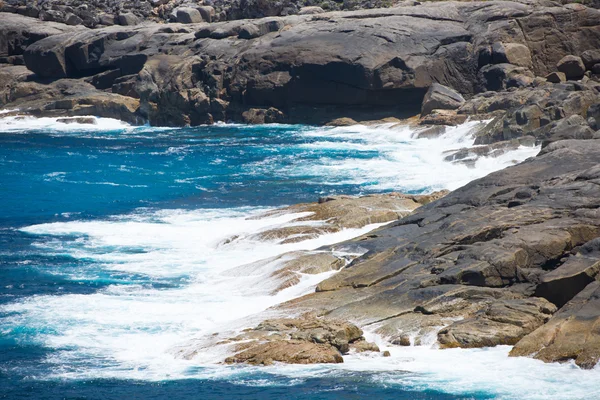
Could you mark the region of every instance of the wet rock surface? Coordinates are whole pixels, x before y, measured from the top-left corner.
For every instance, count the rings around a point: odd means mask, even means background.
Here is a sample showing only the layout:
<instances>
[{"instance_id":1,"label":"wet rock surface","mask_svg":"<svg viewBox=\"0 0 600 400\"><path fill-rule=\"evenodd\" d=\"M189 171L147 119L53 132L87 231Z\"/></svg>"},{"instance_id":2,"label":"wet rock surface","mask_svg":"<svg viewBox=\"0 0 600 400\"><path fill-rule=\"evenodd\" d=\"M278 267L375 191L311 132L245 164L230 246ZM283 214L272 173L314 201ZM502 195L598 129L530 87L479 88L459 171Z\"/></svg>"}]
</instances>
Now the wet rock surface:
<instances>
[{"instance_id":1,"label":"wet rock surface","mask_svg":"<svg viewBox=\"0 0 600 400\"><path fill-rule=\"evenodd\" d=\"M600 359L600 337L598 327L600 323L600 284L597 280L590 284L553 316L549 322L524 338L512 349L510 356L530 356L548 362L562 362L574 359L576 364L582 368L589 369L594 368Z\"/></svg>"},{"instance_id":2,"label":"wet rock surface","mask_svg":"<svg viewBox=\"0 0 600 400\"><path fill-rule=\"evenodd\" d=\"M441 191L426 195L407 195L399 193L394 193L360 196L362 197L344 196L331 196L322 198L316 203L305 203L279 209L266 213L255 218L262 218L290 214L299 214L299 217L291 221L287 227L264 231L260 235L260 240L276 240L282 243L289 243L314 238L324 233L331 233L350 228L361 228L370 224L379 224L397 220L409 214L418 207L444 196L448 191Z\"/></svg>"},{"instance_id":3,"label":"wet rock surface","mask_svg":"<svg viewBox=\"0 0 600 400\"><path fill-rule=\"evenodd\" d=\"M597 278L596 239L600 236L598 171L597 162L600 157L600 142L593 140L562 140L550 144L536 157L473 182L439 200L420 208L407 217L355 240L342 243L348 248L355 246L368 251L339 272L318 285L317 292L289 302L280 307L285 310L314 310L327 318L356 321L360 327L372 329L399 344L418 343L434 333L442 347L478 347L517 343L516 348L532 348L519 343L537 343L538 332L556 331L552 322L569 310L578 310L568 305L580 294L587 300L592 295L581 292ZM596 316L590 315L586 323L578 324L579 334L592 339L577 341L577 350L558 358L558 348L571 346L568 331L554 336L549 350L539 355L539 359L563 361L581 354L596 354L598 347L594 338ZM533 354L536 350L514 350L514 355ZM590 361L578 361L581 366L590 367ZM590 300L589 309L595 304Z\"/></svg>"},{"instance_id":4,"label":"wet rock surface","mask_svg":"<svg viewBox=\"0 0 600 400\"><path fill-rule=\"evenodd\" d=\"M276 242L282 244L288 244L316 238L324 234L338 232L344 229L358 229L370 224L380 224L398 220L421 206L444 196L447 190L426 195L417 196L394 193L371 195L359 197L345 196L334 196L319 199L319 202L300 204L271 211L252 218L259 219L282 216L297 216L281 227L268 228L256 235L255 240ZM285 253L275 257L240 266L226 272L225 276L255 276L262 281L262 286L266 287L265 281L271 284L267 289L274 295L299 283L302 276L319 274L340 270L354 259L362 254L362 252L347 252L340 248L328 248L311 251L294 251ZM224 244L234 243L240 237L231 237Z\"/></svg>"},{"instance_id":5,"label":"wet rock surface","mask_svg":"<svg viewBox=\"0 0 600 400\"><path fill-rule=\"evenodd\" d=\"M225 363L245 363L261 365L269 365L275 362L299 364L328 363L343 363L342 355L349 353L351 349L355 352L379 352L379 348L374 344L365 341L362 330L352 323L317 318L310 316L304 316L299 318L290 318L270 320L266 320L253 329L249 329L229 341L241 343L233 347L240 352L226 359Z\"/></svg>"}]
</instances>

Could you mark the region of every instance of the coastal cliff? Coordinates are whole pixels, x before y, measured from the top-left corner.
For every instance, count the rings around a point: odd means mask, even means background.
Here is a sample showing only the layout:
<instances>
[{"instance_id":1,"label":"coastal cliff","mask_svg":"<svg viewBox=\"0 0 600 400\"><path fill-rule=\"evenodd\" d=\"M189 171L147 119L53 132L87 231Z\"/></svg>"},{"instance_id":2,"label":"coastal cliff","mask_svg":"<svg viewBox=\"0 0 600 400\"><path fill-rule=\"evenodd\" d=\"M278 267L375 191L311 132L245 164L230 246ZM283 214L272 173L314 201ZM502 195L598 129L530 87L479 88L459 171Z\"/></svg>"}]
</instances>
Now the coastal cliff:
<instances>
[{"instance_id":1,"label":"coastal cliff","mask_svg":"<svg viewBox=\"0 0 600 400\"><path fill-rule=\"evenodd\" d=\"M530 355L545 361L573 360L583 368L593 368L600 358L598 290L600 219L600 140L600 10L579 4L561 4L549 1L491 2L404 3L394 7L366 10L305 13L256 19L203 18L164 23L172 18L151 18L121 25L49 22L33 12L0 12L0 107L13 113L55 117L93 115L161 126L198 125L230 120L251 123L289 122L346 124L375 119L405 123L402 119L422 114L409 122L426 126L430 136L469 118L487 120L476 132L477 149L459 149L447 155L447 161L468 163L476 156L497 154L523 145L543 147L538 156L480 179L417 209L409 216L393 214L391 224L342 245L361 255L319 284L316 292L276 307L302 318L266 322L237 340L255 339L257 346L245 349L227 361L266 364L274 360L264 352L277 353L277 361L337 362L353 346L372 351L376 347L364 341L359 328L367 328L400 345L417 344L433 333L442 348L514 345L513 356ZM315 350L314 354L286 360L282 354ZM266 340L275 331L284 344Z\"/></svg>"}]
</instances>

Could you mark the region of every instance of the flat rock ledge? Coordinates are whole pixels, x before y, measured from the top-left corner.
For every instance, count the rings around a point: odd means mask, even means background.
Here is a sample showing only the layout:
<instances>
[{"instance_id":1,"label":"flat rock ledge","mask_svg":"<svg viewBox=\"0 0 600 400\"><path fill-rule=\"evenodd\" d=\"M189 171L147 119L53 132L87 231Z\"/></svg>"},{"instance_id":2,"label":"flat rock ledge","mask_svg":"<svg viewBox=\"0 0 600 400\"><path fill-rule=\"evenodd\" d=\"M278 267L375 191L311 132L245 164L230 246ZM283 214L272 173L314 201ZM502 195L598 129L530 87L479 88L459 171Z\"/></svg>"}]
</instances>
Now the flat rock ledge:
<instances>
[{"instance_id":1,"label":"flat rock ledge","mask_svg":"<svg viewBox=\"0 0 600 400\"><path fill-rule=\"evenodd\" d=\"M237 336L220 344L233 343L235 355L225 359L225 364L244 363L259 365L270 365L276 362L296 364L331 363L343 363L343 355L353 352L380 352L376 344L365 341L362 330L352 323L323 319L307 315L299 318L290 318L266 320L253 329L249 329Z\"/></svg>"},{"instance_id":2,"label":"flat rock ledge","mask_svg":"<svg viewBox=\"0 0 600 400\"><path fill-rule=\"evenodd\" d=\"M397 192L359 196L349 196L343 195L323 197L315 203L302 203L282 208L260 215L257 219L289 214L300 214L298 218L290 221L289 226L263 231L257 237L261 240L277 240L282 244L300 241L317 237L325 233L333 233L345 229L361 228L367 225L385 223L399 219L408 215L417 208L447 194L447 189L426 195L407 195Z\"/></svg>"},{"instance_id":3,"label":"flat rock ledge","mask_svg":"<svg viewBox=\"0 0 600 400\"><path fill-rule=\"evenodd\" d=\"M322 198L317 202L299 204L270 211L251 218L260 219L289 215L298 215L283 226L269 228L255 235L254 239L262 241L270 241L282 244L293 243L316 238L322 235L338 232L344 229L358 229L370 224L379 224L392 222L408 215L419 207L442 197L449 192L444 190L425 195L406 195L396 192L355 197L351 196L331 196ZM270 283L269 289L272 296L299 283L302 275L313 275L342 269L363 252L345 252L343 246L339 247L334 246L310 251L294 251L285 253L278 256L239 266L226 272L225 275L234 276L258 276L263 287ZM235 236L223 241L222 246L235 242L239 237Z\"/></svg>"}]
</instances>

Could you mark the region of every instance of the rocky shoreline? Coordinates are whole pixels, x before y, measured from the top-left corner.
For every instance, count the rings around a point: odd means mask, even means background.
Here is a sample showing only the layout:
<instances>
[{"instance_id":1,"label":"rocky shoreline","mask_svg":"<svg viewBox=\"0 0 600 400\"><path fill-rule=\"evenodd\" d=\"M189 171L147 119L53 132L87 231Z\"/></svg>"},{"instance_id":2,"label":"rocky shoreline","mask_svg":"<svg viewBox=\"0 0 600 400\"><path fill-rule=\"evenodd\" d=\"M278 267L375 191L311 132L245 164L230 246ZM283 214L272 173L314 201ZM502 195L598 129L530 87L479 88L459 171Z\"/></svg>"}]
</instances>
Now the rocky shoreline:
<instances>
[{"instance_id":1,"label":"rocky shoreline","mask_svg":"<svg viewBox=\"0 0 600 400\"><path fill-rule=\"evenodd\" d=\"M511 355L532 356L548 362L573 360L583 368L593 368L600 358L598 289L600 221L600 10L582 5L535 1L402 3L392 7L367 10L304 13L255 19L203 16L184 20L136 15L136 23L109 24L52 22L31 11L30 5L4 2L15 9L0 11L0 107L13 113L37 116L69 117L92 115L122 119L135 124L182 126L228 121L251 123L283 122L342 125L379 122L418 125L419 137L433 137L470 118L484 121L476 132L476 147L448 152L445 161L471 163L475 156L500 154L523 145L543 147L538 157L481 178L408 214L392 212L389 202L411 203L412 210L426 201L405 197L383 200L388 210L366 217L357 210L336 209L345 199L300 206L286 212L308 212L330 221L329 227L299 224L286 232L270 232L271 237L291 240L349 226L353 222L382 222L400 219L365 236L338 245L363 255L344 261L326 256L334 247L320 249L317 262L314 254L294 255L295 264L281 271L281 289L294 284L295 272L341 270L318 285L316 292L281 305L277 309L299 318L266 322L236 338L220 338L227 342L245 342L227 362L338 362L351 347L376 350L362 339L361 327L375 332L400 345L415 345L433 333L441 348L515 345Z\"/></svg>"}]
</instances>

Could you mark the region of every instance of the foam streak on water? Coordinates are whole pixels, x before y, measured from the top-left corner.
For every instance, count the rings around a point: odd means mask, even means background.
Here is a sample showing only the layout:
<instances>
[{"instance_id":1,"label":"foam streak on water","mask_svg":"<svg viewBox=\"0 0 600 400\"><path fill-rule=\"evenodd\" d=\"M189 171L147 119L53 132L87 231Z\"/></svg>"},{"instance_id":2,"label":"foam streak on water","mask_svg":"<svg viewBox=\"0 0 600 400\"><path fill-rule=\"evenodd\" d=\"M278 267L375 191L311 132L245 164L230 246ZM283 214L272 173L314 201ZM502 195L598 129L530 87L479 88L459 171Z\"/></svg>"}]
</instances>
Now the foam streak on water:
<instances>
[{"instance_id":1,"label":"foam streak on water","mask_svg":"<svg viewBox=\"0 0 600 400\"><path fill-rule=\"evenodd\" d=\"M133 215L117 216L105 221L80 221L34 225L21 230L42 237L34 246L57 255L67 253L73 258L88 261L79 270L56 270L51 272L82 280L106 279L115 274L127 276L141 274L146 282L128 285L114 284L92 295L39 296L5 306L4 311L17 313L6 321L7 327L29 326L38 332L36 340L45 345L62 350L52 358L61 368L66 376L86 376L99 367L91 360L99 358L112 367L107 369L118 376L142 368L146 374L164 378L177 372L164 367L167 360L171 360L176 371L179 365L189 369L190 363L181 363L169 351L196 337L223 330L232 322L250 316L271 306L314 290L314 286L329 275L307 276L297 285L271 297L269 285L260 285L278 267L232 276L225 273L232 268L295 250L312 250L366 233L378 225L346 230L297 243L284 244L257 241L253 236L262 231L284 226L302 214L292 214L260 219L251 218L265 209L235 209L215 210L205 209L196 211L174 210L138 213ZM163 281L177 287L168 289L152 288L149 284ZM220 359L202 359L202 363L222 361Z\"/></svg>"},{"instance_id":2,"label":"foam streak on water","mask_svg":"<svg viewBox=\"0 0 600 400\"><path fill-rule=\"evenodd\" d=\"M380 337L369 336L393 354L390 358L351 354L341 366L317 366L229 367L216 364L227 354L206 350L189 359L180 356L212 333L237 330L257 324L257 315L272 306L313 291L316 284L334 272L303 276L299 284L273 295L272 272L280 265L279 255L292 251L316 249L364 234L377 225L347 230L292 244L259 241L257 233L289 224L298 214L253 218L258 214L292 202L315 200L319 195L344 192L354 194L396 190L423 193L445 188L454 189L474 179L536 154L539 148L521 148L498 158L480 158L473 168L443 161L444 151L473 146L472 130L478 123L468 122L435 139L413 139L413 128L367 127L321 128L282 125L250 127L235 125L178 129L132 127L119 121L98 119L96 125L63 124L53 119L24 119L7 117L0 120L6 151L0 153L0 175L13 195L3 200L5 232L14 232L8 241L0 242L0 253L16 257L13 241L22 240L21 257L10 267L14 270L27 269L62 285L81 285L86 291L68 290L24 296L0 305L0 334L22 346L35 346L49 350L39 364L22 373L35 380L116 378L155 381L186 379L222 380L241 386L299 386L311 379L324 376L341 381L358 376L377 386L419 391L434 390L455 395L530 399L555 398L597 398L598 370L582 371L571 364L549 365L530 359L507 358L508 347L477 350L434 350L431 345L411 348L389 347ZM5 285L6 294L12 297L16 285ZM11 369L0 366L0 373L14 374ZM24 216L34 222L19 225Z\"/></svg>"}]
</instances>

